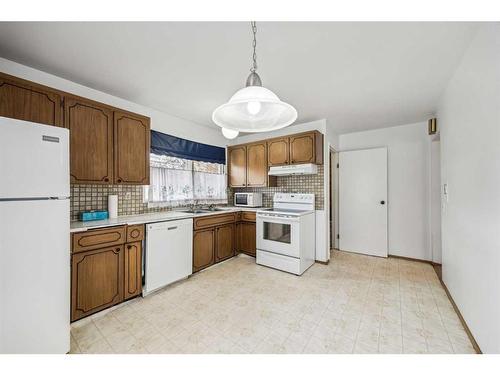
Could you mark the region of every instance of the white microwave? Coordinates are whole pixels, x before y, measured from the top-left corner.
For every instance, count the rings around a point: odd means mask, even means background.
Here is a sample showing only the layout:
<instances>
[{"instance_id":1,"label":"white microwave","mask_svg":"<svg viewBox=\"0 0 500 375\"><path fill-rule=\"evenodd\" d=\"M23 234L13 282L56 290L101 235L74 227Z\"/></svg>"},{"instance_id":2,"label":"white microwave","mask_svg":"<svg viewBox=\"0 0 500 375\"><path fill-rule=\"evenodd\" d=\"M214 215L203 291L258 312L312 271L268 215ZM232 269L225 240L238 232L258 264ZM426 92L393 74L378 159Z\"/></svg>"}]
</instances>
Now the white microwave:
<instances>
[{"instance_id":1,"label":"white microwave","mask_svg":"<svg viewBox=\"0 0 500 375\"><path fill-rule=\"evenodd\" d=\"M255 207L261 207L262 205L262 193L245 193L238 192L234 193L234 206Z\"/></svg>"}]
</instances>

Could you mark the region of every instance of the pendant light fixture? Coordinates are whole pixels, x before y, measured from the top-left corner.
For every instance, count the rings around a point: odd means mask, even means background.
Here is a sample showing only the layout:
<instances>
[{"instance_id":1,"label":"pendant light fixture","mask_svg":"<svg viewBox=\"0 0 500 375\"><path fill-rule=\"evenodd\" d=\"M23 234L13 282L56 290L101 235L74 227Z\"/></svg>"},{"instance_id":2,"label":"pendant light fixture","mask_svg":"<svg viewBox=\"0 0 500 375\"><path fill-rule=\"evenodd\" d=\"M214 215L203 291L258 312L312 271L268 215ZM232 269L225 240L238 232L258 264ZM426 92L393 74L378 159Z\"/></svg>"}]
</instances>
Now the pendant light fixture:
<instances>
[{"instance_id":1,"label":"pendant light fixture","mask_svg":"<svg viewBox=\"0 0 500 375\"><path fill-rule=\"evenodd\" d=\"M239 90L232 96L228 102L218 107L212 114L212 119L215 124L221 127L225 137L231 139L236 137L239 132L247 132L251 133L271 131L285 127L292 124L297 118L297 112L295 108L289 104L281 101L278 96L268 89L263 87L261 79L257 73L256 36L257 31L256 22L251 22L253 37L253 60L252 67L246 82L246 87Z\"/></svg>"}]
</instances>

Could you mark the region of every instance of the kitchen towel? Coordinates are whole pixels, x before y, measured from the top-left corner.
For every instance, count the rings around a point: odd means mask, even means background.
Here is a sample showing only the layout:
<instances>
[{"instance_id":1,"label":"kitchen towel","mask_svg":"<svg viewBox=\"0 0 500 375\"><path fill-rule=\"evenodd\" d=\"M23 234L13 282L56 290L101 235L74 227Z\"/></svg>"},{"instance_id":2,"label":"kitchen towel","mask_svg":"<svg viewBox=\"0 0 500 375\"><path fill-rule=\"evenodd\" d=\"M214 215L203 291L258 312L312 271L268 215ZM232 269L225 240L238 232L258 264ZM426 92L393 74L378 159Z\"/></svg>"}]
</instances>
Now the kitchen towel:
<instances>
[{"instance_id":1,"label":"kitchen towel","mask_svg":"<svg viewBox=\"0 0 500 375\"><path fill-rule=\"evenodd\" d=\"M118 195L108 195L108 206L109 218L117 218L118 214Z\"/></svg>"}]
</instances>

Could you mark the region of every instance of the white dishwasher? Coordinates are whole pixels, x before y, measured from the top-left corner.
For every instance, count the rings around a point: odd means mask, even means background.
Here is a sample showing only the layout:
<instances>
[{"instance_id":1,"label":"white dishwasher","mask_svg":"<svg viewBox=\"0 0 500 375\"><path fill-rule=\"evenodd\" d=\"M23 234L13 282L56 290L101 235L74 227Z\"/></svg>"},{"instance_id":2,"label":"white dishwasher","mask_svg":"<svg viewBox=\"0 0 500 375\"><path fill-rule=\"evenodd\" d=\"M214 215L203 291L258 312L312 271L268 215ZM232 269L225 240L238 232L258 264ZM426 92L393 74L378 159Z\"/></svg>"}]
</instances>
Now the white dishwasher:
<instances>
[{"instance_id":1,"label":"white dishwasher","mask_svg":"<svg viewBox=\"0 0 500 375\"><path fill-rule=\"evenodd\" d=\"M142 295L146 295L169 284L187 277L192 274L192 252L193 230L193 219L182 219L171 221L147 224L146 233L145 272L145 284Z\"/></svg>"}]
</instances>

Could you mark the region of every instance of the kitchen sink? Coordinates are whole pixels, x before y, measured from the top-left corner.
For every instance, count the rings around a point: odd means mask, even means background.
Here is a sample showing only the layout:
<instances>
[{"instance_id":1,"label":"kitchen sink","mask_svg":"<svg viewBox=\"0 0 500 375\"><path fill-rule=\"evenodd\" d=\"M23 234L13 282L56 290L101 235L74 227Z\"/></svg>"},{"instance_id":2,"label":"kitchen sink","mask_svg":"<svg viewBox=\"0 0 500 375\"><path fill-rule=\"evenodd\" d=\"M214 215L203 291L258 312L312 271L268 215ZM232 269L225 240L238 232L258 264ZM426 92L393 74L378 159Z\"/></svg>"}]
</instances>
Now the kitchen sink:
<instances>
[{"instance_id":1,"label":"kitchen sink","mask_svg":"<svg viewBox=\"0 0 500 375\"><path fill-rule=\"evenodd\" d=\"M232 209L228 208L224 208L216 207L215 208L205 209L195 209L181 210L180 212L196 214L199 213L217 212L224 211L229 211Z\"/></svg>"},{"instance_id":2,"label":"kitchen sink","mask_svg":"<svg viewBox=\"0 0 500 375\"><path fill-rule=\"evenodd\" d=\"M191 210L181 210L178 212L189 213L195 214L200 213L204 213L209 212L211 211L200 209L195 209Z\"/></svg>"}]
</instances>

